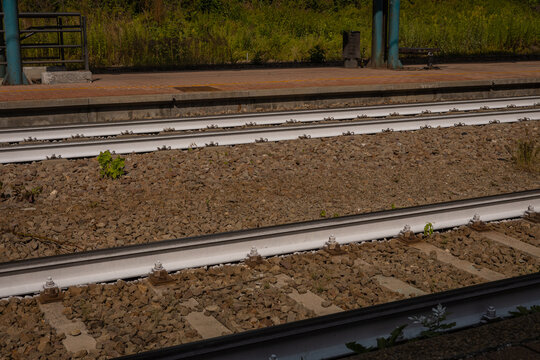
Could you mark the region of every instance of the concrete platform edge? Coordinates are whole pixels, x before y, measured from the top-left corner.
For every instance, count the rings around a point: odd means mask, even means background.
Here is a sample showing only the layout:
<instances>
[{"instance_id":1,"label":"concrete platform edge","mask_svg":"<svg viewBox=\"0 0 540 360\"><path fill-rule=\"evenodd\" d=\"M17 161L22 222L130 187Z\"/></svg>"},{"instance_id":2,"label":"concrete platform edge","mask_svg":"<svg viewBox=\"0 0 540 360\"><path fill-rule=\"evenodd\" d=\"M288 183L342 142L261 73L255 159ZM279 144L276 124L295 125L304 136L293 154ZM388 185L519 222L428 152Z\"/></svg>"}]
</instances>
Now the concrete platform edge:
<instances>
[{"instance_id":1,"label":"concrete platform edge","mask_svg":"<svg viewBox=\"0 0 540 360\"><path fill-rule=\"evenodd\" d=\"M8 101L0 103L0 128L115 121L173 117L179 117L270 111L346 106L364 106L391 103L440 101L535 95L540 95L540 78L507 79L391 84L298 88L290 88L189 93L179 93L121 96L52 99L43 100Z\"/></svg>"}]
</instances>

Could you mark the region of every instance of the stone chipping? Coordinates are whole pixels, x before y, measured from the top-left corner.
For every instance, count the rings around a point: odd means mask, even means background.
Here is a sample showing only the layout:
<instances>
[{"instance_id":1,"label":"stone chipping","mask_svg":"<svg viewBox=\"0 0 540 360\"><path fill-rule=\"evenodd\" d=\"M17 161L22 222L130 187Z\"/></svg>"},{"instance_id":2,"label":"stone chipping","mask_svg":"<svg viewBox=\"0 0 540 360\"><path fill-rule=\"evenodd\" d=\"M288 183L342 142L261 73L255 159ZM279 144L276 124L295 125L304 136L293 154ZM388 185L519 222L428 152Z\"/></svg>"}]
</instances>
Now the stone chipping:
<instances>
[{"instance_id":1,"label":"stone chipping","mask_svg":"<svg viewBox=\"0 0 540 360\"><path fill-rule=\"evenodd\" d=\"M332 217L539 188L540 173L521 170L515 166L506 147L515 145L518 139L540 138L540 129L534 120L516 123L426 129L410 132L398 132L228 146L209 147L185 151L176 150L126 155L126 175L116 180L100 178L97 159L50 160L24 164L0 164L0 262L119 246Z\"/></svg>"},{"instance_id":2,"label":"stone chipping","mask_svg":"<svg viewBox=\"0 0 540 360\"><path fill-rule=\"evenodd\" d=\"M7 341L7 345L0 347L0 357L9 357L10 352L18 354L36 350L39 344L49 342L51 347L42 346L44 353L42 359L82 357L90 359L103 359L201 340L201 336L190 323L189 316L195 312L215 319L227 330L234 333L316 317L315 313L291 297L291 293L303 294L310 292L323 299L323 306L338 306L345 311L401 299L405 297L386 288L375 281L378 275L396 278L426 292L438 292L480 283L485 280L443 263L396 239L386 241L347 244L341 247L342 252L333 255L325 249L268 258L261 262L249 265L242 263L182 270L172 275L172 283L158 287L152 286L147 279L73 287L66 290L62 303L64 308L63 313L68 319L79 319L97 343L96 350L78 354L68 353L62 346L63 334L58 335L44 321L35 298L0 300L0 323L8 325L0 327L1 341ZM461 228L456 230L424 237L423 241L431 242L443 235L450 249L461 242L468 230ZM522 235L529 236L536 230L527 221L520 220L511 222L515 228L530 230ZM515 276L516 268L504 265L500 270L506 277ZM514 260L513 253L505 253L503 264ZM518 262L515 266L520 266L527 272L531 264ZM540 264L534 262L532 271L540 271ZM289 280L280 285L278 278L284 276ZM493 248L502 246L494 243Z\"/></svg>"}]
</instances>

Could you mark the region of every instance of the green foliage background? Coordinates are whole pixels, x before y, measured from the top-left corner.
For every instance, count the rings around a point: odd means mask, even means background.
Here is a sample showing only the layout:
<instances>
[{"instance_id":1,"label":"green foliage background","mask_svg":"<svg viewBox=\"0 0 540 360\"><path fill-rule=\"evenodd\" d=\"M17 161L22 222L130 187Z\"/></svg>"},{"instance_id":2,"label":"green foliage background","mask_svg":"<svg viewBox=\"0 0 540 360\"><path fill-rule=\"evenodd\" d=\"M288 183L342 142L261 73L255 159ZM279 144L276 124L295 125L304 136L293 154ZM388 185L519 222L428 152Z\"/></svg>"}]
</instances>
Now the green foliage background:
<instances>
[{"instance_id":1,"label":"green foliage background","mask_svg":"<svg viewBox=\"0 0 540 360\"><path fill-rule=\"evenodd\" d=\"M209 64L224 64L245 62L247 53L251 62L288 62L318 59L339 60L341 55L341 31L360 30L366 58L370 55L371 21L371 0L307 0L303 1L283 0L19 0L20 11L79 11L88 16L90 61L92 67L127 66L175 66ZM400 46L421 47L439 47L444 56L515 54L519 55L540 54L540 0L401 0Z\"/></svg>"}]
</instances>

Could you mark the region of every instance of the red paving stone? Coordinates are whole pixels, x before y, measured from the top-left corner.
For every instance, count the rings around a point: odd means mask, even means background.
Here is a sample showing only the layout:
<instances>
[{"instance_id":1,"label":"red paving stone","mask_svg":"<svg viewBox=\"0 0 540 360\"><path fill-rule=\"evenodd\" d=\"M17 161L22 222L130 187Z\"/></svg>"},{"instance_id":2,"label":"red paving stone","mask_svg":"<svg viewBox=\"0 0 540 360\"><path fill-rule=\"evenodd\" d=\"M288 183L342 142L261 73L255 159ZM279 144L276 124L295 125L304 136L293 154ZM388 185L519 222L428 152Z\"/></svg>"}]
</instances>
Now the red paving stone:
<instances>
[{"instance_id":1,"label":"red paving stone","mask_svg":"<svg viewBox=\"0 0 540 360\"><path fill-rule=\"evenodd\" d=\"M113 96L182 93L177 87L209 86L221 90L250 90L288 88L344 86L378 84L423 83L455 81L504 79L513 78L517 79L536 78L540 77L540 61L528 62L457 64L439 65L440 70L423 71L422 66L409 66L400 71L367 68L347 69L340 67L238 70L133 73L105 74L94 74L92 83L80 84L11 86L0 86L0 102L6 101Z\"/></svg>"}]
</instances>

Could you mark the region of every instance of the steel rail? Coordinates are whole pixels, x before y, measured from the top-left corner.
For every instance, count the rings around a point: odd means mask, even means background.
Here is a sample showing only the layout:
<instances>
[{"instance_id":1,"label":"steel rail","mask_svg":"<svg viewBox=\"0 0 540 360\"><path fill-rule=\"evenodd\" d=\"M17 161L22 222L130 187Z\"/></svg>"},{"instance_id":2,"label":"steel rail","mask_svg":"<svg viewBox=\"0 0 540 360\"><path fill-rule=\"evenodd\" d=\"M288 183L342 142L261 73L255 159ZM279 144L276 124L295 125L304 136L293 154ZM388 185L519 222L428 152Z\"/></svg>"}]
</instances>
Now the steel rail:
<instances>
[{"instance_id":1,"label":"steel rail","mask_svg":"<svg viewBox=\"0 0 540 360\"><path fill-rule=\"evenodd\" d=\"M328 118L339 120L353 119L357 117L384 117L396 112L402 115L415 115L429 112L433 113L446 112L450 110L466 111L479 110L484 107L499 109L511 106L522 107L540 104L540 97L520 97L485 100L428 103L400 105L391 105L322 110L308 110L304 111L214 116L173 119L148 120L94 124L85 124L4 129L0 130L0 143L15 142L20 142L30 138L38 140L48 140L65 139L75 136L94 137L120 135L127 132L135 134L157 133L169 129L174 129L178 131L195 130L218 127L222 128L243 126L247 124L268 125L279 125L291 120L302 122L310 122L321 121Z\"/></svg>"},{"instance_id":2,"label":"steel rail","mask_svg":"<svg viewBox=\"0 0 540 360\"><path fill-rule=\"evenodd\" d=\"M456 329L479 324L488 307L494 307L498 316L506 316L519 305L527 307L540 304L540 273L528 275L407 299L295 322L195 342L118 358L124 360L180 360L193 360L197 359L212 360L230 359L241 360L263 359L290 360L310 360L331 359L354 354L346 348L345 343L355 341L365 346L376 346L376 338L387 337L398 326L409 324L404 331L404 337L410 339L418 336L423 329L418 325L412 325L408 317L431 314L431 309L442 303L448 310L446 323L456 322Z\"/></svg>"},{"instance_id":3,"label":"steel rail","mask_svg":"<svg viewBox=\"0 0 540 360\"><path fill-rule=\"evenodd\" d=\"M159 259L168 271L176 271L180 269L240 261L245 257L254 246L263 257L321 248L332 234L339 243L362 242L396 236L406 225L410 225L412 231L422 232L426 223L432 223L434 229L444 229L466 224L476 213L485 221L499 220L522 216L529 206L540 208L540 190L522 192L465 200L351 216L234 232L163 241L154 243L86 252L13 262L0 264L0 298L10 296L34 293L40 291L45 280L50 276L61 287L145 276Z\"/></svg>"},{"instance_id":4,"label":"steel rail","mask_svg":"<svg viewBox=\"0 0 540 360\"><path fill-rule=\"evenodd\" d=\"M362 120L334 123L320 123L291 126L275 126L224 131L218 130L183 134L143 136L128 138L103 139L86 141L48 143L42 144L31 144L0 147L0 163L37 161L53 157L74 158L97 156L101 151L109 150L118 154L149 152L162 148L169 149L182 149L218 145L232 145L258 142L291 140L306 137L313 138L357 134L365 134L381 132L386 130L401 131L416 130L426 126L431 127L449 127L457 125L480 125L496 122L506 123L519 121L521 119L540 120L540 109L523 109L510 111L479 113L472 113L451 115L407 118L386 118L367 120Z\"/></svg>"}]
</instances>

